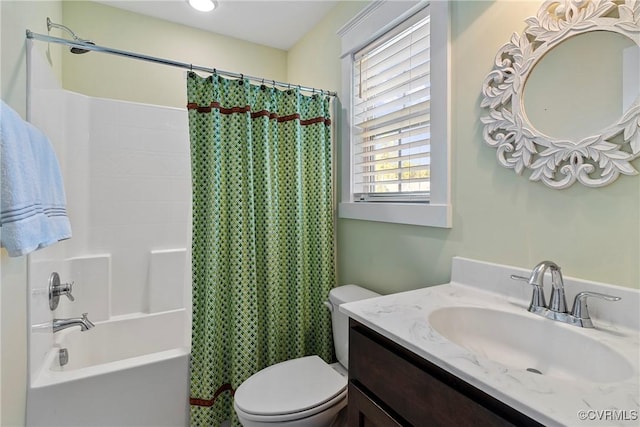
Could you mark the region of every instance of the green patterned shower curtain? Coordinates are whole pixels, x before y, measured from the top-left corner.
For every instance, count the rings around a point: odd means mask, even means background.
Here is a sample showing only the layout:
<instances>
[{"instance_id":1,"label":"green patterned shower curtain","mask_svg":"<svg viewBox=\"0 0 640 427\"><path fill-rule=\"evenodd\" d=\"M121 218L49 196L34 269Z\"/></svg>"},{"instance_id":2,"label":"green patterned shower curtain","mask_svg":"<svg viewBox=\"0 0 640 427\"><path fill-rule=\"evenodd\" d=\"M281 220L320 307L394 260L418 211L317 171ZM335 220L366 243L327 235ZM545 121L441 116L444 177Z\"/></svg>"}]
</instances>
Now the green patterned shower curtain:
<instances>
[{"instance_id":1,"label":"green patterned shower curtain","mask_svg":"<svg viewBox=\"0 0 640 427\"><path fill-rule=\"evenodd\" d=\"M316 354L328 361L333 357L330 316L323 304L335 283L332 148L328 98L317 94L306 96L296 89L282 91L263 85L251 85L248 80L230 80L216 75L205 78L189 73L187 81L193 188L193 315L191 369L191 425L196 426L219 426L224 419L231 419L233 425L239 426L233 407L233 391L250 375L267 366L288 359Z\"/></svg>"}]
</instances>

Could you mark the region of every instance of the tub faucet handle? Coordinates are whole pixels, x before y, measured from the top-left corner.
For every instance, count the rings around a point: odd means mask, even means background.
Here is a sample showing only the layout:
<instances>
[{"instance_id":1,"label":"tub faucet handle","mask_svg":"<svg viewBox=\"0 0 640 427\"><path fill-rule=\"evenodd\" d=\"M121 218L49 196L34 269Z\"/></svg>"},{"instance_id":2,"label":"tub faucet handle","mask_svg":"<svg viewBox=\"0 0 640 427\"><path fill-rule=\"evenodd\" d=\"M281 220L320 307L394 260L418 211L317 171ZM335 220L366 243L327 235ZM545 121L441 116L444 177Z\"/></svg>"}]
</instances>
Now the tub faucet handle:
<instances>
[{"instance_id":1,"label":"tub faucet handle","mask_svg":"<svg viewBox=\"0 0 640 427\"><path fill-rule=\"evenodd\" d=\"M72 290L74 282L69 283L61 284L59 290L59 295L63 295L67 296L68 299L73 302L75 299L72 294Z\"/></svg>"},{"instance_id":2,"label":"tub faucet handle","mask_svg":"<svg viewBox=\"0 0 640 427\"><path fill-rule=\"evenodd\" d=\"M60 278L57 272L52 272L49 278L48 290L49 298L49 306L52 311L56 309L58 305L60 296L63 295L67 296L68 299L73 302L75 299L72 294L72 290L74 282L61 284Z\"/></svg>"}]
</instances>

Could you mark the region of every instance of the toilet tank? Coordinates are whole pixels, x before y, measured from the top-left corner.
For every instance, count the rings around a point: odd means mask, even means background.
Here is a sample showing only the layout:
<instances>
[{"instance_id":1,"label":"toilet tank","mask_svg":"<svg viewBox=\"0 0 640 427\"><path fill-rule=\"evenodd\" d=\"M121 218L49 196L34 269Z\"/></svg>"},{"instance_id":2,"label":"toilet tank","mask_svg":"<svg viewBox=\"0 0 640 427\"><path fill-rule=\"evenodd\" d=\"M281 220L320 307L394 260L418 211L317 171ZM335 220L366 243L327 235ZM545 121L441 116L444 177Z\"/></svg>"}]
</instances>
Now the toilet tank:
<instances>
[{"instance_id":1,"label":"toilet tank","mask_svg":"<svg viewBox=\"0 0 640 427\"><path fill-rule=\"evenodd\" d=\"M329 294L329 301L331 305L333 337L336 355L338 360L342 366L348 369L348 333L349 329L348 322L348 316L339 311L339 305L344 303L363 300L381 295L374 292L356 285L344 285L331 290Z\"/></svg>"}]
</instances>

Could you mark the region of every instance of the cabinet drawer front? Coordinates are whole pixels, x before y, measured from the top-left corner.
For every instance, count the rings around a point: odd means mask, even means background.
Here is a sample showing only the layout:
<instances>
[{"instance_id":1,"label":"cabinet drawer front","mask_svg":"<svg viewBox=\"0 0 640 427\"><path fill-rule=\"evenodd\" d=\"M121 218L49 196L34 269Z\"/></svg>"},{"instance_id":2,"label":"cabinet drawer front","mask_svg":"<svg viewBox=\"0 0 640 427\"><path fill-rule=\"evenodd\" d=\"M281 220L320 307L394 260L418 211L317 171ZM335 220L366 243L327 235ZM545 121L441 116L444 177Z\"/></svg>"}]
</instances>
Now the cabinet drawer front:
<instances>
[{"instance_id":1,"label":"cabinet drawer front","mask_svg":"<svg viewBox=\"0 0 640 427\"><path fill-rule=\"evenodd\" d=\"M348 412L348 425L351 427L402 427L402 424L397 421L385 410L367 396L354 384L350 382L348 392L349 399Z\"/></svg>"},{"instance_id":2,"label":"cabinet drawer front","mask_svg":"<svg viewBox=\"0 0 640 427\"><path fill-rule=\"evenodd\" d=\"M430 363L421 359L352 320L349 342L349 379L357 385L361 385L365 393L374 395L376 399L383 402L401 417L414 426L440 426L463 425L506 426L512 424L458 390L461 380L448 374L453 378L434 377L428 370ZM434 367L433 373L438 375L440 368Z\"/></svg>"}]
</instances>

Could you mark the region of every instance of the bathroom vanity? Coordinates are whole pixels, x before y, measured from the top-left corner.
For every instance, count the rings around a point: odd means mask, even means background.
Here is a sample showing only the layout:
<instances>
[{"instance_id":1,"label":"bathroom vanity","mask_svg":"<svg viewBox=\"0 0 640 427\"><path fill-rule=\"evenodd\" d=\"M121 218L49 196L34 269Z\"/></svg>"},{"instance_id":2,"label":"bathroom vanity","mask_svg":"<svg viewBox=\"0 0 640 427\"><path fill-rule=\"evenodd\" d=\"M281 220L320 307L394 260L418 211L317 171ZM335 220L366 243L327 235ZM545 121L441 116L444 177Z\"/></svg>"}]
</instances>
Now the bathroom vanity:
<instances>
[{"instance_id":1,"label":"bathroom vanity","mask_svg":"<svg viewBox=\"0 0 640 427\"><path fill-rule=\"evenodd\" d=\"M589 307L595 328L583 328L548 319L528 311L532 290L530 285L512 280L511 275L525 276L532 271L454 257L451 283L342 305L340 310L350 315L349 358L349 426L446 426L453 425L520 426L602 425L638 426L640 407L640 347L638 310L640 306L640 291L569 278L564 281L568 301L582 291L615 294L623 299L615 302L590 300ZM548 291L550 280L544 279Z\"/></svg>"},{"instance_id":2,"label":"bathroom vanity","mask_svg":"<svg viewBox=\"0 0 640 427\"><path fill-rule=\"evenodd\" d=\"M426 360L418 356L356 321L350 320L350 352L349 405L349 426L424 426L480 425L485 426L539 426L542 425Z\"/></svg>"}]
</instances>

